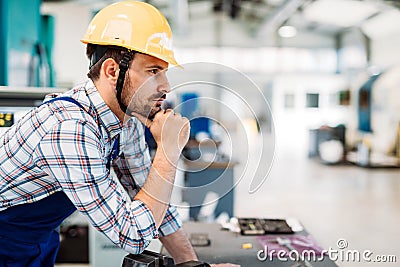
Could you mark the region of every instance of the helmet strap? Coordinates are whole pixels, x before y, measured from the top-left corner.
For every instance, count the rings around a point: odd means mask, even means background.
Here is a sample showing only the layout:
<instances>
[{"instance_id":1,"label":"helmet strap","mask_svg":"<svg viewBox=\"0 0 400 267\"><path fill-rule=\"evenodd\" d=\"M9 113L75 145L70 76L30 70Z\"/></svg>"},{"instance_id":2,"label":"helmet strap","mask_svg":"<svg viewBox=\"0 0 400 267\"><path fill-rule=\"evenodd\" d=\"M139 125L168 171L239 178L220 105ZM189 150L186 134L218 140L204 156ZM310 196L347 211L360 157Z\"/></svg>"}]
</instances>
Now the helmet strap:
<instances>
[{"instance_id":1,"label":"helmet strap","mask_svg":"<svg viewBox=\"0 0 400 267\"><path fill-rule=\"evenodd\" d=\"M129 68L129 64L132 59L133 59L134 53L133 51L129 50L125 53L124 53L123 57L119 64L119 70L120 68L119 75L117 80L116 89L117 93L116 96L120 107L122 111L126 114L131 115L132 111L128 109L128 107L122 103L122 93L125 77L126 72Z\"/></svg>"}]
</instances>

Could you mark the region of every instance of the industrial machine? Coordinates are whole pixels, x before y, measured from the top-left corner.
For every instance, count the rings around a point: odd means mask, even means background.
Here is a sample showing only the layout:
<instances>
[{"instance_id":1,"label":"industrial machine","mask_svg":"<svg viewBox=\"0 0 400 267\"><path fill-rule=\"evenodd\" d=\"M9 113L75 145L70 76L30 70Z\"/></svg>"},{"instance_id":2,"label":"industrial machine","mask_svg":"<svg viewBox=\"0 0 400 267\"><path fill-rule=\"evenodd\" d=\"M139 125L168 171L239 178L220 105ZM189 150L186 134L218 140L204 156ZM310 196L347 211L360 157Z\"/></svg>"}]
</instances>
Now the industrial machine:
<instances>
[{"instance_id":1,"label":"industrial machine","mask_svg":"<svg viewBox=\"0 0 400 267\"><path fill-rule=\"evenodd\" d=\"M178 264L175 264L173 259L170 257L165 255L150 251L145 250L142 254L130 254L125 257L123 261L122 267L207 267L211 266L207 263L198 261L191 261Z\"/></svg>"}]
</instances>

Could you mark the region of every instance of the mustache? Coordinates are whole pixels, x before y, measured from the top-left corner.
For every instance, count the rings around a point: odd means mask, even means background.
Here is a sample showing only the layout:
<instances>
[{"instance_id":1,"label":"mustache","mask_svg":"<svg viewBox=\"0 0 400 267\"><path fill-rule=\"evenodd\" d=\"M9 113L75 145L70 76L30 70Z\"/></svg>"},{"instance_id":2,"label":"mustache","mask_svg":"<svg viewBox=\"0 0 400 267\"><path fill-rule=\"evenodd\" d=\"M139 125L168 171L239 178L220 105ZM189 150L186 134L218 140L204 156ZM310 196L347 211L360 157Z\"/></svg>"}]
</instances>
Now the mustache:
<instances>
[{"instance_id":1,"label":"mustache","mask_svg":"<svg viewBox=\"0 0 400 267\"><path fill-rule=\"evenodd\" d=\"M166 98L166 94L162 93L160 94L158 94L153 97L153 99L161 99L165 100Z\"/></svg>"}]
</instances>

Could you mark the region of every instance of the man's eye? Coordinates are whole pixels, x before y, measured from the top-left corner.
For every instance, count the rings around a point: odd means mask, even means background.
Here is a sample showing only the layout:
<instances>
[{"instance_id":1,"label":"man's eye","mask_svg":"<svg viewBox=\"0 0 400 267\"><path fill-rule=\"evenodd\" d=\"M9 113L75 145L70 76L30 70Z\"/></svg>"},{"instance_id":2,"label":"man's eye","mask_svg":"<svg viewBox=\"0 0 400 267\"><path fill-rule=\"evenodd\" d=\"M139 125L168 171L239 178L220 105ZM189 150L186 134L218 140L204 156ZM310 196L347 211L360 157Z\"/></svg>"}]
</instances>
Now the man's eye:
<instances>
[{"instance_id":1,"label":"man's eye","mask_svg":"<svg viewBox=\"0 0 400 267\"><path fill-rule=\"evenodd\" d=\"M153 74L157 74L159 70L157 69L152 69L149 71Z\"/></svg>"}]
</instances>

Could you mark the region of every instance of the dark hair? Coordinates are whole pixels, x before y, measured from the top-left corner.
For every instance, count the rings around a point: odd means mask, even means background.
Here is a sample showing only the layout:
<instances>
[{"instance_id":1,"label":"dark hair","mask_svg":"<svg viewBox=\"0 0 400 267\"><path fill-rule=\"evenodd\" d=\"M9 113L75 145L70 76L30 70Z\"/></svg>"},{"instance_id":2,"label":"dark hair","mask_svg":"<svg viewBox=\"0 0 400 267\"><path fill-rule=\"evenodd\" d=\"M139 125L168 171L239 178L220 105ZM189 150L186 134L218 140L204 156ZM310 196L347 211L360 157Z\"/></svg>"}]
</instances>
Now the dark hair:
<instances>
[{"instance_id":1,"label":"dark hair","mask_svg":"<svg viewBox=\"0 0 400 267\"><path fill-rule=\"evenodd\" d=\"M109 58L110 58L114 59L118 64L122 59L124 54L127 50L124 48L116 46L106 46L106 51L102 57L90 67L89 71L87 74L88 77L94 81L98 80L100 76L100 72L101 66L104 61ZM91 61L93 55L99 47L98 45L92 44L87 44L86 50L86 54L89 60Z\"/></svg>"}]
</instances>

